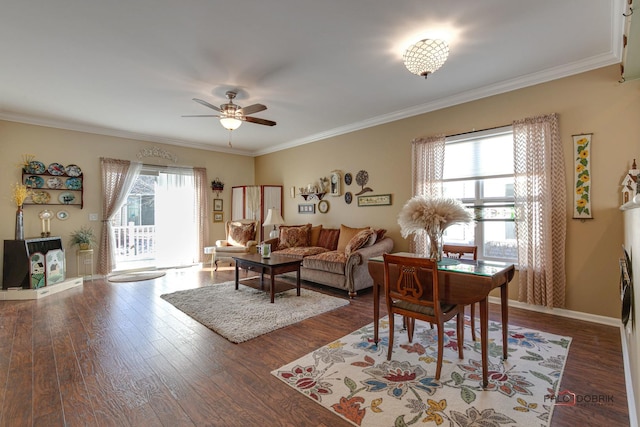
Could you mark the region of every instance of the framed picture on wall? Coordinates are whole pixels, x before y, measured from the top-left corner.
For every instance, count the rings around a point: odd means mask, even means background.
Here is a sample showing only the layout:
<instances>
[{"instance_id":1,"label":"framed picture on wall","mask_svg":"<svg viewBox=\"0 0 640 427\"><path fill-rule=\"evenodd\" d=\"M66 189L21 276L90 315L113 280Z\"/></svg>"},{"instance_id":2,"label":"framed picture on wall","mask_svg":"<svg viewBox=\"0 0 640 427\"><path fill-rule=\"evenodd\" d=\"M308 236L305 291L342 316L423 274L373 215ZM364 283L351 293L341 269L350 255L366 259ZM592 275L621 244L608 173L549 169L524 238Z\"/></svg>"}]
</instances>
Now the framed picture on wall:
<instances>
[{"instance_id":1,"label":"framed picture on wall","mask_svg":"<svg viewBox=\"0 0 640 427\"><path fill-rule=\"evenodd\" d=\"M223 222L223 213L221 212L214 212L213 215L213 222L216 223Z\"/></svg>"},{"instance_id":2,"label":"framed picture on wall","mask_svg":"<svg viewBox=\"0 0 640 427\"><path fill-rule=\"evenodd\" d=\"M298 204L298 213L301 214L314 214L316 209L315 204L311 203L312 204L305 203L307 204Z\"/></svg>"},{"instance_id":3,"label":"framed picture on wall","mask_svg":"<svg viewBox=\"0 0 640 427\"><path fill-rule=\"evenodd\" d=\"M215 212L219 212L223 211L223 199L214 199L214 205L213 209Z\"/></svg>"},{"instance_id":4,"label":"framed picture on wall","mask_svg":"<svg viewBox=\"0 0 640 427\"><path fill-rule=\"evenodd\" d=\"M392 203L391 194L386 194L382 195L376 195L358 196L358 206L378 206L391 205Z\"/></svg>"}]
</instances>

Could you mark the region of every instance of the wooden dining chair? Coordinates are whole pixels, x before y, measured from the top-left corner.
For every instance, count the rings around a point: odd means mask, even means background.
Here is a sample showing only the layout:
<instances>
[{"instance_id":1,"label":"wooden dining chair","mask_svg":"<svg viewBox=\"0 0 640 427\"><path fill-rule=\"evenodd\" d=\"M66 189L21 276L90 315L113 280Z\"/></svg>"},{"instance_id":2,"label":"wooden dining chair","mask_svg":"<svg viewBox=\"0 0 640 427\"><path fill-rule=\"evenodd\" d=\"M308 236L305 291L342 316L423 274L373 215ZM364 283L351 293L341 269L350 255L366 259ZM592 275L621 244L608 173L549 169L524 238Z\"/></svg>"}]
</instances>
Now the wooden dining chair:
<instances>
[{"instance_id":1,"label":"wooden dining chair","mask_svg":"<svg viewBox=\"0 0 640 427\"><path fill-rule=\"evenodd\" d=\"M406 319L409 342L412 342L416 320L422 320L437 325L438 349L436 372L435 378L439 380L442 366L444 335L444 323L457 315L457 334L459 358L463 359L464 325L464 305L445 304L440 301L439 292L437 263L434 259L409 257L388 254L384 254L385 295L389 317L389 346L387 360L391 360L394 334L394 315L398 314Z\"/></svg>"},{"instance_id":2,"label":"wooden dining chair","mask_svg":"<svg viewBox=\"0 0 640 427\"><path fill-rule=\"evenodd\" d=\"M443 253L447 258L461 259L465 258L468 259L477 260L477 253L478 247L471 245L461 245L443 244ZM476 339L475 320L475 309L476 303L470 305L470 318L471 324L472 338L475 342Z\"/></svg>"}]
</instances>

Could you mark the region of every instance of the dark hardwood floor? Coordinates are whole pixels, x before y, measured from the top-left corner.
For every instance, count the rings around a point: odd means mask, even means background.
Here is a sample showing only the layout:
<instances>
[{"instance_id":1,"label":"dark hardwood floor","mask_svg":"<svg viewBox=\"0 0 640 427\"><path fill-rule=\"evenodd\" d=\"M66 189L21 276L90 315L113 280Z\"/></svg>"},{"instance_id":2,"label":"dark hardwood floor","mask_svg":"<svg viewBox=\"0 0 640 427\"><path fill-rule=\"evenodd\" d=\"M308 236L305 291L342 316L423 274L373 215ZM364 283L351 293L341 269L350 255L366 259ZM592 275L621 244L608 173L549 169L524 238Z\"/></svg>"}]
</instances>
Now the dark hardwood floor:
<instances>
[{"instance_id":1,"label":"dark hardwood floor","mask_svg":"<svg viewBox=\"0 0 640 427\"><path fill-rule=\"evenodd\" d=\"M99 280L85 282L84 286L52 295L38 301L0 301L0 426L324 426L338 427L350 424L283 384L269 372L372 321L372 291L361 293L350 305L259 337L241 344L233 344L190 318L160 298L160 294L233 279L233 270L226 266L212 276L209 269L172 270L163 278L145 282L115 283ZM575 406L556 406L551 426L629 425L620 338L618 328L515 309L510 309L510 323L573 337L560 390L569 390L579 395L607 396L607 401L600 404L582 404ZM318 290L346 298L346 293L314 286ZM499 306L491 305L491 318L500 321Z\"/></svg>"}]
</instances>

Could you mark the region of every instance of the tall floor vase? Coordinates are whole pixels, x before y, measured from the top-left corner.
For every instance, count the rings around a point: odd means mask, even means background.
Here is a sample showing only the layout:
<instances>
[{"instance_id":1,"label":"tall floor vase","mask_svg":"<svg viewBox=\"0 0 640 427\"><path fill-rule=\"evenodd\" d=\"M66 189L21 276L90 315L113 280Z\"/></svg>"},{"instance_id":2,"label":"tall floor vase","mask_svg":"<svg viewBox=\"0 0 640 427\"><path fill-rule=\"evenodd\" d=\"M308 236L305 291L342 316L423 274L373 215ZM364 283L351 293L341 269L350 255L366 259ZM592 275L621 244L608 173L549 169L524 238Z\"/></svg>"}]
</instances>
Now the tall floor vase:
<instances>
[{"instance_id":1,"label":"tall floor vase","mask_svg":"<svg viewBox=\"0 0 640 427\"><path fill-rule=\"evenodd\" d=\"M16 213L15 228L15 240L24 240L24 227L23 208L22 206L18 206Z\"/></svg>"}]
</instances>

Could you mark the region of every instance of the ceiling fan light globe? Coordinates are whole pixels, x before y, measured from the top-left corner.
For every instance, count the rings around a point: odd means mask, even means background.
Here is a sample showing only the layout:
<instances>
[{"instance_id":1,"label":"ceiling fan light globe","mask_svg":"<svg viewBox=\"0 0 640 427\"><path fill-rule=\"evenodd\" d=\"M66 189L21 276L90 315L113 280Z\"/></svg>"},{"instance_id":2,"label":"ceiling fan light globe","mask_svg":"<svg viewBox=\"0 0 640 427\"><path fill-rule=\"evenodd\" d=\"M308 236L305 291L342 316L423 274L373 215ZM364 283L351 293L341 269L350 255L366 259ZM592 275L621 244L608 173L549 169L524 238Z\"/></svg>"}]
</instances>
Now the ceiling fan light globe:
<instances>
[{"instance_id":1,"label":"ceiling fan light globe","mask_svg":"<svg viewBox=\"0 0 640 427\"><path fill-rule=\"evenodd\" d=\"M226 129L231 130L235 130L241 126L242 122L242 121L236 118L232 117L224 117L219 119L222 126Z\"/></svg>"}]
</instances>

